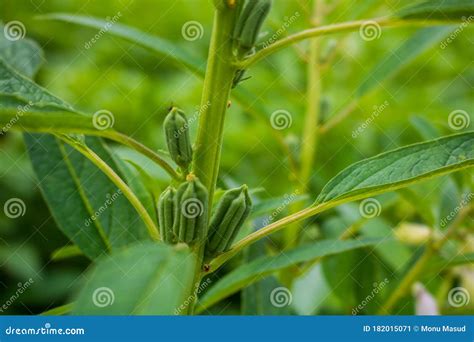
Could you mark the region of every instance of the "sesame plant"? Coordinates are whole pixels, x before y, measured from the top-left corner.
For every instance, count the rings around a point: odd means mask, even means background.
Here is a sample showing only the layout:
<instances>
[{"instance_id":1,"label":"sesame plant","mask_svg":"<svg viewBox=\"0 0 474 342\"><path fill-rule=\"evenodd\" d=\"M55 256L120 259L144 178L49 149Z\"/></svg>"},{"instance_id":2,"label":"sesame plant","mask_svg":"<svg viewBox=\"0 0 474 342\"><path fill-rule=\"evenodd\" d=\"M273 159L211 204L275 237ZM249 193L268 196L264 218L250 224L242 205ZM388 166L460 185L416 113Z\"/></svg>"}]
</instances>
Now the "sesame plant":
<instances>
[{"instance_id":1,"label":"sesame plant","mask_svg":"<svg viewBox=\"0 0 474 342\"><path fill-rule=\"evenodd\" d=\"M224 312L230 296L241 292L241 314L283 314L306 313L290 304L300 291L329 296L324 287L342 288L333 295L343 302L338 313L369 314L423 313L426 303L418 299L434 290L438 295L438 303L444 303L449 291L460 287L463 291L450 296L451 301L469 294L451 270L473 262L474 255L463 241L472 238L474 132L468 130L470 118L466 112L454 113L449 122L463 129L451 134L437 134L428 121L419 118L415 124L424 139L352 163L345 161L345 166L316 185L312 182L318 165L331 164L333 159L323 160L318 151L325 144L339 145L340 140L329 141L324 135L349 117L360 99L371 91L384 76L399 69L401 61L412 59L461 25L468 25L474 15L474 0L433 0L409 5L384 16L344 22L326 22L332 1L310 0L312 26L300 32L283 32L265 39L266 18L280 2L268 0L213 0L214 16L206 63L172 42L114 21L63 13L51 13L37 18L37 25L47 21L79 25L138 44L156 55L165 56L203 80L198 115L191 118L184 105L172 103L158 132L168 151L156 151L114 127L115 116L107 110L78 109L34 81L43 59L41 48L10 22L1 26L5 34L0 41L0 123L6 131L22 131L37 183L56 223L71 243L55 252L55 256L82 255L91 261L78 292L71 293L69 302L45 313L54 314L141 314L186 315ZM226 182L220 169L226 117L238 104L251 114L249 118L268 127L262 134L273 136L288 170L288 178L274 181L290 183L296 195L267 199L241 175L238 181ZM353 102L337 115L324 116L321 77L325 59L330 68L332 54L347 34L354 31L365 37L408 26L417 29L411 38L353 94ZM295 48L295 54L303 52L307 89L304 113L275 112L270 116L257 95L247 90L259 65L282 50ZM434 214L423 199L422 192L433 192L431 179L439 177L460 195ZM399 207L400 203L409 204L417 209L417 222L404 222L396 229L378 221L381 208ZM167 176L163 182L140 163L117 152L118 148L132 152L163 170ZM295 150L282 133L292 119L303 122ZM423 284L424 277L437 272L450 275L433 284ZM356 270L358 290L347 274ZM381 258L386 269L371 268ZM340 216L336 221L328 214L339 211ZM404 259L403 270L393 266ZM335 46L323 43L331 36ZM197 123L196 135L189 128Z\"/></svg>"}]
</instances>

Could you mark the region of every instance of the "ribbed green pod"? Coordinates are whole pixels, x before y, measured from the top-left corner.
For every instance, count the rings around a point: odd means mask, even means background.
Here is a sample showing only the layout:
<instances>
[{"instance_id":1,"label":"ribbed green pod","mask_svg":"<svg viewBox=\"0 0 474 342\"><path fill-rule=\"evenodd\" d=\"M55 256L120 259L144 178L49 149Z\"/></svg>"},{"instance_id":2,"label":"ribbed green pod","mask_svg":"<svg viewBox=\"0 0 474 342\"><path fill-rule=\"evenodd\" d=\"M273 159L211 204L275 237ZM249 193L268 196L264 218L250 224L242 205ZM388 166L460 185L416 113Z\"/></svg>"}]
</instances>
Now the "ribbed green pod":
<instances>
[{"instance_id":1,"label":"ribbed green pod","mask_svg":"<svg viewBox=\"0 0 474 342\"><path fill-rule=\"evenodd\" d=\"M171 157L175 162L179 166L184 170L187 170L192 160L192 149L189 134L189 125L184 112L175 107L174 106L164 120L164 128L168 149Z\"/></svg>"},{"instance_id":2,"label":"ribbed green pod","mask_svg":"<svg viewBox=\"0 0 474 342\"><path fill-rule=\"evenodd\" d=\"M208 215L208 191L198 179L192 175L189 175L187 181L181 184L178 188L175 198L174 211L176 219L174 223L173 230L174 234L179 242L183 242L190 244L201 241L204 241L207 233Z\"/></svg>"},{"instance_id":3,"label":"ribbed green pod","mask_svg":"<svg viewBox=\"0 0 474 342\"><path fill-rule=\"evenodd\" d=\"M168 187L160 196L158 202L158 215L160 234L163 241L171 244L176 242L176 239L174 235L173 229L175 218L175 203L176 191L173 187Z\"/></svg>"},{"instance_id":4,"label":"ribbed green pod","mask_svg":"<svg viewBox=\"0 0 474 342\"><path fill-rule=\"evenodd\" d=\"M235 31L235 36L238 41L239 49L244 52L247 52L255 46L261 27L271 8L271 0L249 0L247 3L237 23Z\"/></svg>"},{"instance_id":5,"label":"ribbed green pod","mask_svg":"<svg viewBox=\"0 0 474 342\"><path fill-rule=\"evenodd\" d=\"M241 186L243 187L227 191L222 197L210 221L208 239L206 247L206 256L213 257L228 250L231 246L246 219L250 213L252 205L251 199L248 193L248 189L246 185Z\"/></svg>"}]
</instances>

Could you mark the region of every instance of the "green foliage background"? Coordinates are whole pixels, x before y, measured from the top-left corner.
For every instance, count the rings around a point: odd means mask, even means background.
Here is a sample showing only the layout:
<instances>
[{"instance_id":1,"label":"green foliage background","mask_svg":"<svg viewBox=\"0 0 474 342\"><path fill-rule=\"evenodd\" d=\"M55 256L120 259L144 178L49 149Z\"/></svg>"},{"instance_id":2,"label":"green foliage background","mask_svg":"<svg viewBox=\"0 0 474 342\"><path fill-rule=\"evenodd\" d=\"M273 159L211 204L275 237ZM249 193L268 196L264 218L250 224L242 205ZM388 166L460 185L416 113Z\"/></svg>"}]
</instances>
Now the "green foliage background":
<instances>
[{"instance_id":1,"label":"green foliage background","mask_svg":"<svg viewBox=\"0 0 474 342\"><path fill-rule=\"evenodd\" d=\"M142 48L105 34L89 50L83 46L97 33L93 29L52 21L38 20L35 16L53 12L65 12L107 18L121 13L120 22L170 40L190 51L199 60L205 61L212 24L213 5L211 1L185 0L147 0L61 1L0 0L0 19L4 22L19 20L24 23L29 37L37 41L45 51L44 62L36 81L80 109L92 113L100 109L110 110L115 116L115 127L156 150L166 148L161 124L170 106L177 105L191 115L199 105L202 80L160 56L156 56ZM465 28L444 50L438 42L387 80L374 80L378 85L376 90L363 98L349 117L321 138L311 185L314 198L329 179L346 166L384 151L425 139L411 122L415 116L423 117L435 127L438 136L455 133L448 125L448 114L457 109L468 111L473 123L474 86L474 69L472 63L473 27ZM0 215L0 302L6 302L18 282L34 277L36 285L8 309L9 314L35 314L67 302L83 281L82 274L90 262L81 257L60 261L50 261L51 252L69 243L55 225L39 193L20 133L11 133L0 137L0 204L13 197L23 198L27 206L26 215L16 221ZM307 41L271 57L248 71L250 79L239 85L263 102L268 120L258 120L234 100L227 114L220 179L220 186L246 183L264 199L293 193L296 188L290 176L288 162L271 132L270 115L280 108L292 113L292 126L282 132L289 146L296 148L302 131L305 108L306 66L299 56L307 49ZM384 29L379 39L365 42L357 32L332 36L322 40L323 50L342 39L343 43L322 75L322 120L335 115L354 99L357 87L373 73L373 68L395 51L419 29ZM369 222L364 228L367 232L391 231L400 221L423 222L423 206L441 212L460 201L459 180L470 175L466 171L453 177L444 177L412 188L424 199L422 204L399 195L387 196L380 201L390 203L380 217ZM332 292L327 289L338 282L337 273L332 280L320 281L317 274L303 284L294 301L300 313L347 313L360 297L351 282ZM412 1L362 1L340 0L323 23L330 23L381 16L395 11ZM310 26L311 1L282 1L276 2L263 30L270 35L289 17L297 12L301 15L287 30L295 32ZM306 231L305 239L328 235L343 228L358 209L348 204L317 219ZM417 248L400 246L398 258L372 258L369 273L381 280L398 265L389 265L391 259L402 265L419 252ZM182 24L194 19L204 26L203 37L195 41L186 41L181 34ZM374 107L382 105L386 100L389 106L355 139L350 135L372 114ZM225 314L237 312L240 299L236 295L210 312ZM363 273L341 259L333 268L346 264L347 272ZM165 175L154 167L151 172L163 179L162 187L166 185ZM279 244L278 233L270 245L270 250ZM412 302L399 312L412 313ZM191 125L193 139L197 124L195 120ZM440 279L431 284L434 289L440 286ZM326 288L327 296L317 299ZM316 295L313 287L321 289Z\"/></svg>"}]
</instances>

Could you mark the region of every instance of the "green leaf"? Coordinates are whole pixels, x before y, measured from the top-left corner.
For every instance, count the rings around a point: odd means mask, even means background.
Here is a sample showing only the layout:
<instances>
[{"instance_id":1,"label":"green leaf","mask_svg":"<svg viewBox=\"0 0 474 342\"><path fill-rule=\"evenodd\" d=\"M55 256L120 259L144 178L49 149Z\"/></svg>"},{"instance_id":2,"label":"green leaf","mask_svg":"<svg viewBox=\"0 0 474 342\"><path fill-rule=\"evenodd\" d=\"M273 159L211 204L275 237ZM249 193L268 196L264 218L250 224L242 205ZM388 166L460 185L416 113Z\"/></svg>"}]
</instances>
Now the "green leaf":
<instances>
[{"instance_id":1,"label":"green leaf","mask_svg":"<svg viewBox=\"0 0 474 342\"><path fill-rule=\"evenodd\" d=\"M302 262L309 261L314 259L347 251L358 248L372 246L382 241L379 239L364 239L362 240L349 240L345 241L335 240L329 240L321 241L301 246L277 256L268 256L259 258L247 264L242 265L225 276L208 291L204 295L198 303L197 310L201 311L213 305L226 297L274 272Z\"/></svg>"},{"instance_id":2,"label":"green leaf","mask_svg":"<svg viewBox=\"0 0 474 342\"><path fill-rule=\"evenodd\" d=\"M356 97L362 97L381 85L384 81L395 74L423 53L435 45L453 30L453 26L441 26L439 27L432 27L420 29L415 33L399 47L389 54L369 71L366 78L356 91Z\"/></svg>"},{"instance_id":3,"label":"green leaf","mask_svg":"<svg viewBox=\"0 0 474 342\"><path fill-rule=\"evenodd\" d=\"M28 134L25 138L32 163L39 182L39 186L58 225L65 234L82 250L87 257L94 259L111 250L122 247L139 240L147 239L147 232L142 220L136 211L114 184L91 162L75 150L52 136L48 135ZM92 149L109 165L117 171L117 166L109 152L98 138L86 137L86 144Z\"/></svg>"},{"instance_id":4,"label":"green leaf","mask_svg":"<svg viewBox=\"0 0 474 342\"><path fill-rule=\"evenodd\" d=\"M398 17L404 19L416 19L439 20L454 20L452 21L465 20L474 14L474 2L471 0L430 0L415 4L401 9L396 15Z\"/></svg>"},{"instance_id":5,"label":"green leaf","mask_svg":"<svg viewBox=\"0 0 474 342\"><path fill-rule=\"evenodd\" d=\"M444 174L472 166L474 162L474 131L461 134L453 135L430 141L411 145L387 152L371 158L360 161L350 166L331 179L322 190L314 205L340 200L346 198L361 198L396 189L406 186L424 179Z\"/></svg>"},{"instance_id":6,"label":"green leaf","mask_svg":"<svg viewBox=\"0 0 474 342\"><path fill-rule=\"evenodd\" d=\"M31 80L15 71L7 62L0 58L0 95L10 96L36 107L52 107L67 110L72 110L72 107L62 100L52 94L45 89L36 84Z\"/></svg>"},{"instance_id":7,"label":"green leaf","mask_svg":"<svg viewBox=\"0 0 474 342\"><path fill-rule=\"evenodd\" d=\"M172 247L163 243L138 243L129 248L100 260L88 277L88 282L81 291L74 306L73 315L167 315L184 314L187 312L183 308L190 299L189 295L193 287L194 268L196 263L194 255L183 245Z\"/></svg>"},{"instance_id":8,"label":"green leaf","mask_svg":"<svg viewBox=\"0 0 474 342\"><path fill-rule=\"evenodd\" d=\"M205 61L199 59L180 47L164 39L144 32L140 30L123 24L117 23L112 24L108 21L97 18L64 13L51 13L51 14L40 16L39 19L64 21L64 22L86 26L94 29L103 30L105 26L108 28L106 32L126 40L130 42L138 44L161 55L168 57L179 65L183 65L194 73L204 75L204 71Z\"/></svg>"},{"instance_id":9,"label":"green leaf","mask_svg":"<svg viewBox=\"0 0 474 342\"><path fill-rule=\"evenodd\" d=\"M15 41L7 40L4 34L0 34L0 57L9 62L12 68L16 70L20 73L30 78L34 76L38 70L43 60L43 52L37 43L29 39L25 38ZM0 24L0 31L3 32L5 26Z\"/></svg>"}]
</instances>

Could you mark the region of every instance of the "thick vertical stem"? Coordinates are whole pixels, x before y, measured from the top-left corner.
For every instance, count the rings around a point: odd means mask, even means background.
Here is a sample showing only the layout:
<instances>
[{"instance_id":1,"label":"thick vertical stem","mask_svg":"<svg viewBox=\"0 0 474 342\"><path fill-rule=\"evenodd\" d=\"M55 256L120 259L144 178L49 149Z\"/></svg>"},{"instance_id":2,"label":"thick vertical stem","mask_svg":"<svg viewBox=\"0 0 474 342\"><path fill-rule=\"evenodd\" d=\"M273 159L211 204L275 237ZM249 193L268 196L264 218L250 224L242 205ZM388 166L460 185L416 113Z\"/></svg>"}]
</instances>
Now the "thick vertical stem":
<instances>
[{"instance_id":1,"label":"thick vertical stem","mask_svg":"<svg viewBox=\"0 0 474 342\"><path fill-rule=\"evenodd\" d=\"M224 4L224 0L220 2L216 7L206 73L204 81L201 103L201 109L205 109L199 119L198 135L195 146L195 154L193 166L193 171L209 191L209 208L212 208L212 201L218 175L223 136L224 122L235 70L232 49L232 35L236 17L236 9ZM202 275L202 268L204 249L204 243L193 248L197 258L194 281L195 286L193 296L197 298L197 291ZM194 302L188 310L191 315L194 310Z\"/></svg>"},{"instance_id":2,"label":"thick vertical stem","mask_svg":"<svg viewBox=\"0 0 474 342\"><path fill-rule=\"evenodd\" d=\"M208 64L204 82L201 104L201 108L208 108L200 115L198 134L195 147L194 173L209 190L211 200L213 194L218 174L222 141L224 121L235 69L233 65L232 44L231 37L235 19L235 11L228 8L218 8L216 12L208 60Z\"/></svg>"}]
</instances>

